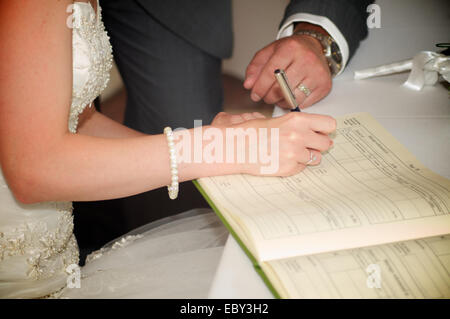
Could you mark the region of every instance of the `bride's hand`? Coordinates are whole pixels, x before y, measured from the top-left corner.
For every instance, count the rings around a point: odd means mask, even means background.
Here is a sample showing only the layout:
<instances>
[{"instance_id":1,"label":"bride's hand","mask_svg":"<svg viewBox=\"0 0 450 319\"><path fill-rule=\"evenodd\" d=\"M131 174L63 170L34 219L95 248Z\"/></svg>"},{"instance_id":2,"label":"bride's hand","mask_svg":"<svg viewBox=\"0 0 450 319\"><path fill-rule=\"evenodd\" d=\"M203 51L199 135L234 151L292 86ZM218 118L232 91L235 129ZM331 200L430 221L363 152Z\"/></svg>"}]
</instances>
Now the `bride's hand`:
<instances>
[{"instance_id":1,"label":"bride's hand","mask_svg":"<svg viewBox=\"0 0 450 319\"><path fill-rule=\"evenodd\" d=\"M306 113L291 112L280 117L274 118L267 118L255 115L251 120L250 115L242 116L240 123L234 124L233 127L239 127L244 129L255 128L258 133L258 149L262 148L261 142L266 143L265 149L271 150L269 157L276 161L278 165L273 165L272 170L268 169L267 157L265 163L261 162L260 155L256 163L250 163L247 161L241 165L241 172L253 175L288 176L301 172L308 165L316 165L320 163L322 155L321 152L327 151L333 144L332 139L327 135L335 131L336 127L336 120L330 116ZM261 132L260 128L267 128L267 138L261 139ZM246 150L248 155L254 146L250 143L246 143ZM231 117L222 119L231 123L232 121L239 122L239 118L234 118ZM278 134L271 134L272 129L278 129ZM242 121L246 116L248 120ZM276 146L276 150L272 145Z\"/></svg>"}]
</instances>

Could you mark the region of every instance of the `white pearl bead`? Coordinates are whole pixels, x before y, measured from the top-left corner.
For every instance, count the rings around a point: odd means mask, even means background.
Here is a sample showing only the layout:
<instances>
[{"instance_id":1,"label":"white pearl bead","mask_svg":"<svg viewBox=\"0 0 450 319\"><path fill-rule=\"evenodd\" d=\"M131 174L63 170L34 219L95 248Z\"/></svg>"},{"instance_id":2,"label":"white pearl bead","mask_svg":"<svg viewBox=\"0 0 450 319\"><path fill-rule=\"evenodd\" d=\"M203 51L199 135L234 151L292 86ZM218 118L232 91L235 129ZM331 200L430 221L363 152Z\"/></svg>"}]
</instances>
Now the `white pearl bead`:
<instances>
[{"instance_id":1,"label":"white pearl bead","mask_svg":"<svg viewBox=\"0 0 450 319\"><path fill-rule=\"evenodd\" d=\"M176 175L178 174L178 169L174 168L171 169L171 174Z\"/></svg>"},{"instance_id":2,"label":"white pearl bead","mask_svg":"<svg viewBox=\"0 0 450 319\"><path fill-rule=\"evenodd\" d=\"M172 181L178 181L178 176L177 175L173 175L172 177Z\"/></svg>"},{"instance_id":3,"label":"white pearl bead","mask_svg":"<svg viewBox=\"0 0 450 319\"><path fill-rule=\"evenodd\" d=\"M171 168L177 168L177 166L178 166L176 162L171 162Z\"/></svg>"},{"instance_id":4,"label":"white pearl bead","mask_svg":"<svg viewBox=\"0 0 450 319\"><path fill-rule=\"evenodd\" d=\"M176 199L178 194L177 192L175 193L169 193L170 200L171 199Z\"/></svg>"}]
</instances>

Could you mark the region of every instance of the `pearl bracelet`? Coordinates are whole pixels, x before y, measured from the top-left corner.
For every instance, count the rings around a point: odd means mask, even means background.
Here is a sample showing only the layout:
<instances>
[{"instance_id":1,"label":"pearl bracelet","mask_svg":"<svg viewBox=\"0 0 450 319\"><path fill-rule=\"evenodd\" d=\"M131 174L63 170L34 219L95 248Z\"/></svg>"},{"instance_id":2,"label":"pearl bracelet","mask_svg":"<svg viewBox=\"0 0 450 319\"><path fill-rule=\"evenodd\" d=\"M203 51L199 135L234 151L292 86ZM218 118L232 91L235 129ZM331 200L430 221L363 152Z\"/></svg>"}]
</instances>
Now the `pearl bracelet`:
<instances>
[{"instance_id":1,"label":"pearl bracelet","mask_svg":"<svg viewBox=\"0 0 450 319\"><path fill-rule=\"evenodd\" d=\"M169 197L173 200L177 198L179 189L178 176L178 167L175 148L173 132L171 128L169 127L165 127L164 129L164 133L166 136L169 148L170 158L171 180L171 185L167 185L168 189Z\"/></svg>"}]
</instances>

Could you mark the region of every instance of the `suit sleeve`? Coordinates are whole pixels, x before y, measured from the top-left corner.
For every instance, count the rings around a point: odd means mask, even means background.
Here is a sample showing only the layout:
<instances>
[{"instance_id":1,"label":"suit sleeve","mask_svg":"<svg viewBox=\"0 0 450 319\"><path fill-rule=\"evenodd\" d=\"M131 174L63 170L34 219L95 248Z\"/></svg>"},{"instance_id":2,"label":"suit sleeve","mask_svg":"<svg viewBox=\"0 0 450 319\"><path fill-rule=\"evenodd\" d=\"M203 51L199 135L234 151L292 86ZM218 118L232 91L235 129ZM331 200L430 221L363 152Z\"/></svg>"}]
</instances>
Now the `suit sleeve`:
<instances>
[{"instance_id":1,"label":"suit sleeve","mask_svg":"<svg viewBox=\"0 0 450 319\"><path fill-rule=\"evenodd\" d=\"M343 59L343 67L340 73L342 72L348 62L354 54L359 44L368 34L366 21L367 17L367 6L374 2L371 0L291 0L285 11L284 17L281 23L277 38L288 36L293 33L293 26L295 22L307 22L319 25L326 30L337 43L341 51Z\"/></svg>"}]
</instances>

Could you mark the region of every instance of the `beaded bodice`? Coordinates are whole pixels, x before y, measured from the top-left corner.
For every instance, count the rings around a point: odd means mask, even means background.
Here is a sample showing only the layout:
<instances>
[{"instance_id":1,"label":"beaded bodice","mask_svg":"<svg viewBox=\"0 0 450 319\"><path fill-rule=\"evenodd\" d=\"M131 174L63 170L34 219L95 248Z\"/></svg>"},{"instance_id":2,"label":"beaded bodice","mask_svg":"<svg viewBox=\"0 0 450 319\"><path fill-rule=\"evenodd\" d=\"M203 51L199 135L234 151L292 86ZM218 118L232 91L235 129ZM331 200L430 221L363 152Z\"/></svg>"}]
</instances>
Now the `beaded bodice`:
<instances>
[{"instance_id":1,"label":"beaded bodice","mask_svg":"<svg viewBox=\"0 0 450 319\"><path fill-rule=\"evenodd\" d=\"M106 87L109 80L110 72L112 65L112 51L110 43L101 18L101 7L97 5L97 15L89 3L74 3L73 26L73 81L72 100L69 121L69 130L75 134L78 123L78 117L83 111L86 106L91 105L93 101Z\"/></svg>"},{"instance_id":2,"label":"beaded bodice","mask_svg":"<svg viewBox=\"0 0 450 319\"><path fill-rule=\"evenodd\" d=\"M68 202L51 202L28 205L19 203L12 194L0 169L0 297L21 298L30 298L43 297L61 289L65 286L68 274L68 266L78 263L78 247L73 232L72 204ZM73 6L73 27L72 31L73 39L73 77L72 100L68 122L69 131L75 134L78 123L78 117L83 111L85 107L90 106L93 101L107 85L109 78L109 73L112 63L112 52L108 37L104 29L99 4L96 13L90 3L75 2Z\"/></svg>"}]
</instances>

